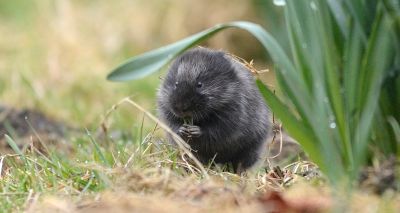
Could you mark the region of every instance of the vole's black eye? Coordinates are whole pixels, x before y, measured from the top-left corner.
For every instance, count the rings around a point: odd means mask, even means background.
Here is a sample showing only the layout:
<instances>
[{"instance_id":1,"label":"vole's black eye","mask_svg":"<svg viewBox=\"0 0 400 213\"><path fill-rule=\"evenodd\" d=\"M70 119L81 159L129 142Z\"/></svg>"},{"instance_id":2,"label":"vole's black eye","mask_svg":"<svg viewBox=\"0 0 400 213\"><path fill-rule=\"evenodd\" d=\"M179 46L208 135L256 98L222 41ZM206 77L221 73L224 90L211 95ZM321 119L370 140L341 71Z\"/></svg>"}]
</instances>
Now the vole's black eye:
<instances>
[{"instance_id":1,"label":"vole's black eye","mask_svg":"<svg viewBox=\"0 0 400 213\"><path fill-rule=\"evenodd\" d=\"M200 88L204 85L200 82L198 82L196 86L198 88Z\"/></svg>"},{"instance_id":2,"label":"vole's black eye","mask_svg":"<svg viewBox=\"0 0 400 213\"><path fill-rule=\"evenodd\" d=\"M176 81L174 87L174 89L176 89L179 83L180 82Z\"/></svg>"}]
</instances>

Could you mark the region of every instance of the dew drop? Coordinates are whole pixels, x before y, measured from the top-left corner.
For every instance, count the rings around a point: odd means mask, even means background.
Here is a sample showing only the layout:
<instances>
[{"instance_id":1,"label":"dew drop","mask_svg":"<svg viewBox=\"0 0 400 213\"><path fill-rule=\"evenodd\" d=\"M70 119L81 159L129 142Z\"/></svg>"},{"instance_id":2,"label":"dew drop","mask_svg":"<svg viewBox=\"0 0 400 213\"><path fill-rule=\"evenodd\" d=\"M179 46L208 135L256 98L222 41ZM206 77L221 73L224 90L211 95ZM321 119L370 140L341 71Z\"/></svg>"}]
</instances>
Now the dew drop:
<instances>
[{"instance_id":1,"label":"dew drop","mask_svg":"<svg viewBox=\"0 0 400 213\"><path fill-rule=\"evenodd\" d=\"M286 4L286 0L273 0L274 5L279 6L285 6Z\"/></svg>"},{"instance_id":2,"label":"dew drop","mask_svg":"<svg viewBox=\"0 0 400 213\"><path fill-rule=\"evenodd\" d=\"M310 6L312 10L316 11L318 9L316 3L313 1L311 1Z\"/></svg>"},{"instance_id":3,"label":"dew drop","mask_svg":"<svg viewBox=\"0 0 400 213\"><path fill-rule=\"evenodd\" d=\"M329 125L329 127L333 129L336 128L336 123L335 122L331 122Z\"/></svg>"}]
</instances>

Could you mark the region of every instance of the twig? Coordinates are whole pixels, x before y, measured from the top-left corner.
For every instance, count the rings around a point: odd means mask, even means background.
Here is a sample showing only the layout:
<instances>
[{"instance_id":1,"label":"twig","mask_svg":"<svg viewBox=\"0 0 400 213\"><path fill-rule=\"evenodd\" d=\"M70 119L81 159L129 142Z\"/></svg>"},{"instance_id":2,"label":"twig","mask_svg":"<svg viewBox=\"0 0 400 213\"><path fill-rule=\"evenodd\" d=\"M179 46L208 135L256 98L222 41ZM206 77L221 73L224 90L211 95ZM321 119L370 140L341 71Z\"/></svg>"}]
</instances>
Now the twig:
<instances>
[{"instance_id":1,"label":"twig","mask_svg":"<svg viewBox=\"0 0 400 213\"><path fill-rule=\"evenodd\" d=\"M279 150L277 154L271 157L267 157L270 159L276 158L277 157L281 154L283 146L283 137L282 130L282 126L280 123L279 125L280 141Z\"/></svg>"}]
</instances>

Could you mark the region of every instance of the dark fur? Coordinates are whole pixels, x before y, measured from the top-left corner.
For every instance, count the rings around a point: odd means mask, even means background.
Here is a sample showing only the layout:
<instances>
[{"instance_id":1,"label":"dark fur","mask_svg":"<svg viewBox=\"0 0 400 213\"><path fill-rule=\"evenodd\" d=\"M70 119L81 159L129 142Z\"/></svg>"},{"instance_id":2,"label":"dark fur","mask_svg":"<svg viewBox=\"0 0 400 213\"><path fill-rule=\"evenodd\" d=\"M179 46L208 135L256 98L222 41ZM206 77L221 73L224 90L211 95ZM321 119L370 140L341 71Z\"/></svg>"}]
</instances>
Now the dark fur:
<instances>
[{"instance_id":1,"label":"dark fur","mask_svg":"<svg viewBox=\"0 0 400 213\"><path fill-rule=\"evenodd\" d=\"M270 133L269 111L256 86L252 74L243 65L235 61L224 52L211 50L204 48L196 48L186 52L174 61L158 93L158 108L161 119L174 131L187 141L194 153L202 162L206 163L215 157L215 163L231 163L236 171L242 171L254 165L262 156L266 141ZM184 124L184 117L193 119L193 125Z\"/></svg>"}]
</instances>

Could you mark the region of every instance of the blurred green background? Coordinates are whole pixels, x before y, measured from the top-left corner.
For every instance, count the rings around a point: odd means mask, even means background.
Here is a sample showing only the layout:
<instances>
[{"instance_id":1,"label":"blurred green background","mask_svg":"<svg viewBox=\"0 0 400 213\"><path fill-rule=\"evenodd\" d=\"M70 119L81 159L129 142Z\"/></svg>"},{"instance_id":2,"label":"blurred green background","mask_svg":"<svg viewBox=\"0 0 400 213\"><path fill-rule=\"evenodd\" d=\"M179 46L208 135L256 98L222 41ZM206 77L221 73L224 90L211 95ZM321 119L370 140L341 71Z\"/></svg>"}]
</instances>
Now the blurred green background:
<instances>
[{"instance_id":1,"label":"blurred green background","mask_svg":"<svg viewBox=\"0 0 400 213\"><path fill-rule=\"evenodd\" d=\"M280 8L272 5L272 1L214 0L192 1L182 0L119 0L115 1L67 0L43 0L39 1L27 0L0 0L0 104L21 108L28 108L40 110L51 116L76 126L94 128L99 125L104 114L114 104L124 97L133 95L133 99L150 111L155 112L155 94L160 81L160 73L139 81L124 83L107 82L105 78L111 69L132 56L177 40L219 23L237 20L254 21L270 28L275 32L284 31L284 26ZM268 67L268 59L260 45L250 34L236 30L231 30L219 34L202 45L231 52L249 61L254 59L257 68L264 69ZM141 125L137 121L143 115L125 107L114 112L112 116L113 126L130 130L134 125ZM267 13L263 13L266 7L270 7ZM277 37L285 39L282 35Z\"/></svg>"}]
</instances>

